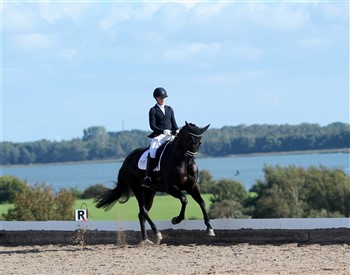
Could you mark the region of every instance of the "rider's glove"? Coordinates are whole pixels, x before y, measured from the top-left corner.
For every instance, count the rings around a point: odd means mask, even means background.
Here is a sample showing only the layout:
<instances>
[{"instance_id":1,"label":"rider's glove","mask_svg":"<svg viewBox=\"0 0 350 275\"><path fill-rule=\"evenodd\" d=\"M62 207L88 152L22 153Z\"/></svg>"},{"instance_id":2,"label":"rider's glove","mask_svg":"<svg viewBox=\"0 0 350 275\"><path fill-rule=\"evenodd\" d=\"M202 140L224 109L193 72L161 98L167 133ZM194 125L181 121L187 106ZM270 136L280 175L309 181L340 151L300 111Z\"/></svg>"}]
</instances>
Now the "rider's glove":
<instances>
[{"instance_id":1,"label":"rider's glove","mask_svg":"<svg viewBox=\"0 0 350 275\"><path fill-rule=\"evenodd\" d=\"M167 129L163 131L163 134L169 136L171 135L171 130L167 130Z\"/></svg>"}]
</instances>

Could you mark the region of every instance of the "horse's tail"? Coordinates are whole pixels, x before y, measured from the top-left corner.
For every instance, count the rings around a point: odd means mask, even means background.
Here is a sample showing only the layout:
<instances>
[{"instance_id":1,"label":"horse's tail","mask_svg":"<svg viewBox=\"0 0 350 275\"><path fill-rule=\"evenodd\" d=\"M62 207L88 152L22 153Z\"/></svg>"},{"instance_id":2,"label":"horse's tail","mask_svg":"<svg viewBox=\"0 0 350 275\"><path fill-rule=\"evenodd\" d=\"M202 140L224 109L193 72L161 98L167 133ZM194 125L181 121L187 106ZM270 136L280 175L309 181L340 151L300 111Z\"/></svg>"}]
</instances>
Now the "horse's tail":
<instances>
[{"instance_id":1,"label":"horse's tail","mask_svg":"<svg viewBox=\"0 0 350 275\"><path fill-rule=\"evenodd\" d=\"M114 205L118 200L121 204L127 202L130 196L130 191L127 185L121 181L119 181L114 189L110 189L106 188L106 190L94 201L97 202L96 207L99 208L104 208L105 211L109 211Z\"/></svg>"}]
</instances>

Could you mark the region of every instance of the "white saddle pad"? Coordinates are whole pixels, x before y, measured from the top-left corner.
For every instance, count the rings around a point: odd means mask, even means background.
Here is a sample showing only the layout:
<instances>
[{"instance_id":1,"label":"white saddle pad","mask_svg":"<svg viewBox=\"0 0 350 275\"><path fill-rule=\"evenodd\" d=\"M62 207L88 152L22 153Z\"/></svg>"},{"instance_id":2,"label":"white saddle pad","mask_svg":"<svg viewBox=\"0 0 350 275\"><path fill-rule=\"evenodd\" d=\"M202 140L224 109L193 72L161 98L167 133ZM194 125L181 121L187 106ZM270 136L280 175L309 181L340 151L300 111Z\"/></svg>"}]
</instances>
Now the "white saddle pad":
<instances>
[{"instance_id":1,"label":"white saddle pad","mask_svg":"<svg viewBox=\"0 0 350 275\"><path fill-rule=\"evenodd\" d=\"M149 149L147 149L142 155L139 160L138 163L138 168L142 170L146 170L147 168L147 158L149 153Z\"/></svg>"},{"instance_id":2,"label":"white saddle pad","mask_svg":"<svg viewBox=\"0 0 350 275\"><path fill-rule=\"evenodd\" d=\"M147 170L147 160L149 153L149 149L147 149L141 156L138 162L138 168L141 170ZM154 171L160 171L160 162L158 162L158 164L156 168L155 167Z\"/></svg>"}]
</instances>

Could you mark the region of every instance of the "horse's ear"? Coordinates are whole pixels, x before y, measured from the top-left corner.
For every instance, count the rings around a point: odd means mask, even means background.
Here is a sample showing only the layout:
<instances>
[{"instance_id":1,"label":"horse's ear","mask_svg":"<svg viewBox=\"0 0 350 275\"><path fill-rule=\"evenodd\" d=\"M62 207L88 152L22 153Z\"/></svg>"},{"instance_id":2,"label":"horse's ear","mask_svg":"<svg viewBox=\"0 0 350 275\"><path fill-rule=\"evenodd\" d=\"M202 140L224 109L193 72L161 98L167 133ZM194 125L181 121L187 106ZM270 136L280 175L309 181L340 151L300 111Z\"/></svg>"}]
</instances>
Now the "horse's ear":
<instances>
[{"instance_id":1,"label":"horse's ear","mask_svg":"<svg viewBox=\"0 0 350 275\"><path fill-rule=\"evenodd\" d=\"M188 122L186 121L185 120L185 125L188 126Z\"/></svg>"},{"instance_id":2,"label":"horse's ear","mask_svg":"<svg viewBox=\"0 0 350 275\"><path fill-rule=\"evenodd\" d=\"M202 128L201 129L201 134L202 134L209 128L210 124L208 124L208 125Z\"/></svg>"}]
</instances>

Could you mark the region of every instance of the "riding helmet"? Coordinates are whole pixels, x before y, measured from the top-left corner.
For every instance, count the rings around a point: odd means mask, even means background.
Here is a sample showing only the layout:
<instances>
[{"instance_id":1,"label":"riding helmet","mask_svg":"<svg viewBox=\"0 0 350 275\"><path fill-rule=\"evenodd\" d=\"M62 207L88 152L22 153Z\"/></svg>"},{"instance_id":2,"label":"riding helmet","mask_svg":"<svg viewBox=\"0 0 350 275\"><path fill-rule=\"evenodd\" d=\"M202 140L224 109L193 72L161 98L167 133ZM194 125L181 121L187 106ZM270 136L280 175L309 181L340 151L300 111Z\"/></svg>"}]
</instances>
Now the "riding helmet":
<instances>
[{"instance_id":1,"label":"riding helmet","mask_svg":"<svg viewBox=\"0 0 350 275\"><path fill-rule=\"evenodd\" d=\"M153 93L153 97L156 98L160 97L160 98L164 99L164 98L168 97L167 93L165 89L161 87L159 87L155 89Z\"/></svg>"}]
</instances>

